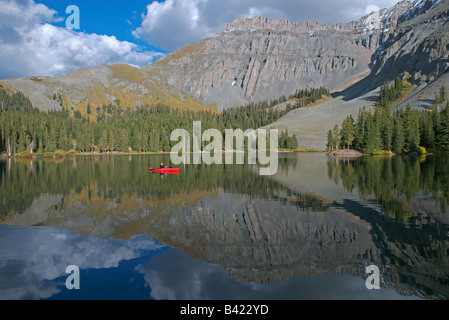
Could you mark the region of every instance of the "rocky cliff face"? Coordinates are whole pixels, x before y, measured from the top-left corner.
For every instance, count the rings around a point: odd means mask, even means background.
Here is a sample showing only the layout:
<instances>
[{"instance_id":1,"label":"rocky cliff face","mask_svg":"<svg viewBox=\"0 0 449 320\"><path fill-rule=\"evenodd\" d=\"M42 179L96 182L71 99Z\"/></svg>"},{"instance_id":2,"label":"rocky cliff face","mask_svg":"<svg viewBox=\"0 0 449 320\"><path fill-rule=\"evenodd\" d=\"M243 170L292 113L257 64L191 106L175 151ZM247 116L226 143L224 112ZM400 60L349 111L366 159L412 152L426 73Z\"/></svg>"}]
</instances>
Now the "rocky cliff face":
<instances>
[{"instance_id":1,"label":"rocky cliff face","mask_svg":"<svg viewBox=\"0 0 449 320\"><path fill-rule=\"evenodd\" d=\"M297 89L324 86L332 90L343 87L345 83L359 79L367 74L380 51L378 50L391 33L396 29L401 19L406 20L403 14L410 12L414 3L404 0L391 9L372 13L354 22L343 24L331 24L323 25L317 22L296 23L290 21L257 17L250 19L240 18L232 22L213 37L187 46L144 68L148 70L158 70L176 91L199 99L206 104L218 104L219 110L236 104L275 98L291 94Z\"/></svg>"},{"instance_id":2,"label":"rocky cliff face","mask_svg":"<svg viewBox=\"0 0 449 320\"><path fill-rule=\"evenodd\" d=\"M379 57L370 77L372 87L381 85L383 81L390 81L399 75L418 85L422 83L431 83L449 71L449 1L444 1L434 4L434 1L426 1L415 7L406 17L414 17L409 15L415 13L415 18L400 24L385 42L382 49L382 53Z\"/></svg>"},{"instance_id":3,"label":"rocky cliff face","mask_svg":"<svg viewBox=\"0 0 449 320\"><path fill-rule=\"evenodd\" d=\"M378 46L373 54L370 75L338 94L334 94L334 98L311 108L302 108L294 110L266 128L274 128L296 134L300 147L326 150L327 132L337 125L341 126L342 121L349 116L356 118L361 107L366 106L369 110L373 110L379 95L379 87L386 81L391 82L399 75L415 85L398 108L405 108L409 102L413 108L421 109L432 108L435 94L442 85L449 86L449 72L448 11L449 1L424 0L411 2L405 1L399 3L391 10L385 10L360 20L352 27L366 34L363 44L368 48L370 42L372 50ZM382 31L381 39L376 36L377 29ZM374 21L371 30L362 26L369 26L370 21Z\"/></svg>"}]
</instances>

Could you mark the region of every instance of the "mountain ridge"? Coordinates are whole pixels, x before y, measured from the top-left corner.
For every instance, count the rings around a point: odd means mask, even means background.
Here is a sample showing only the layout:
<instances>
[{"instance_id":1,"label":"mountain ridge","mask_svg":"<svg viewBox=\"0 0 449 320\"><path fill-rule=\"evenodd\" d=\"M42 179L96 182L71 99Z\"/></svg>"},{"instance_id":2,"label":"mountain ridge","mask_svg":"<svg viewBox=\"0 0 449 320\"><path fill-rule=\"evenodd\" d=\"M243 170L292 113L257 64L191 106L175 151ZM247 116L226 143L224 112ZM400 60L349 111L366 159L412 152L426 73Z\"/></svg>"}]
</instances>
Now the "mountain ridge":
<instances>
[{"instance_id":1,"label":"mountain ridge","mask_svg":"<svg viewBox=\"0 0 449 320\"><path fill-rule=\"evenodd\" d=\"M182 96L165 84L160 75L151 71L147 71L125 64L101 65L90 68L77 69L65 75L56 77L46 77L38 76L0 80L3 87L21 91L29 98L33 105L42 111L58 110L65 109L73 113L79 111L82 115L86 115L88 104L91 109L94 117L96 112L96 107L111 104L119 104L124 107L130 108L161 103L180 110L194 110L198 111L211 110L204 106L198 101L190 97Z\"/></svg>"},{"instance_id":2,"label":"mountain ridge","mask_svg":"<svg viewBox=\"0 0 449 320\"><path fill-rule=\"evenodd\" d=\"M255 102L293 93L297 88L308 88L324 86L334 92L342 83L352 78L358 80L372 70L378 59L383 53L383 45L398 26L428 11L439 1L431 0L404 0L392 7L368 14L358 20L346 23L324 24L317 22L303 22L299 23L286 20L262 17L246 18L239 18L229 23L214 36L189 45L143 68L147 70L156 70L164 75L168 82L178 92L192 96L207 105L216 103L220 110L240 104Z\"/></svg>"}]
</instances>

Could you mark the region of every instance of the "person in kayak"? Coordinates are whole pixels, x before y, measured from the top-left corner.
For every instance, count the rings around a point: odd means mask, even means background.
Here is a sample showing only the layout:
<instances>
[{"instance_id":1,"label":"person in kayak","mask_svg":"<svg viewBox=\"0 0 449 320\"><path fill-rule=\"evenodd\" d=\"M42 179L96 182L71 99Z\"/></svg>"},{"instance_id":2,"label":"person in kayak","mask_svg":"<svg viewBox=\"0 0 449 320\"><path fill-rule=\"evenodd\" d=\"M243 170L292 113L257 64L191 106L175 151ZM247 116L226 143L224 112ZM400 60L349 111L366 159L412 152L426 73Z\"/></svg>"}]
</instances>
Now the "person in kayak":
<instances>
[{"instance_id":1,"label":"person in kayak","mask_svg":"<svg viewBox=\"0 0 449 320\"><path fill-rule=\"evenodd\" d=\"M160 169L168 168L164 165L163 161L160 165Z\"/></svg>"}]
</instances>

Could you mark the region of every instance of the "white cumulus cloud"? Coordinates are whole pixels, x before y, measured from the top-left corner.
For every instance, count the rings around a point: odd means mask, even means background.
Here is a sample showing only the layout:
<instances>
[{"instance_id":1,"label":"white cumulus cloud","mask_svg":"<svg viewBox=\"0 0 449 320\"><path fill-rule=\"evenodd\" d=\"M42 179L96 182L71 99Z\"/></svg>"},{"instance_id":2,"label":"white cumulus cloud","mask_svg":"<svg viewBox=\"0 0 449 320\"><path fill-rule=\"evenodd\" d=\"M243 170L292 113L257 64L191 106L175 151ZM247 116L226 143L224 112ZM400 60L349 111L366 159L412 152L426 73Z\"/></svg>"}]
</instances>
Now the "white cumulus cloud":
<instances>
[{"instance_id":1,"label":"white cumulus cloud","mask_svg":"<svg viewBox=\"0 0 449 320\"><path fill-rule=\"evenodd\" d=\"M32 0L0 0L0 62L0 79L15 77L23 77L35 75L50 76L61 75L82 67L91 67L102 64L126 63L136 66L146 65L163 55L161 53L141 50L138 45L125 41L120 41L116 37L71 31L65 28L58 27L51 24L57 20L57 12L41 4L37 4Z\"/></svg>"}]
</instances>

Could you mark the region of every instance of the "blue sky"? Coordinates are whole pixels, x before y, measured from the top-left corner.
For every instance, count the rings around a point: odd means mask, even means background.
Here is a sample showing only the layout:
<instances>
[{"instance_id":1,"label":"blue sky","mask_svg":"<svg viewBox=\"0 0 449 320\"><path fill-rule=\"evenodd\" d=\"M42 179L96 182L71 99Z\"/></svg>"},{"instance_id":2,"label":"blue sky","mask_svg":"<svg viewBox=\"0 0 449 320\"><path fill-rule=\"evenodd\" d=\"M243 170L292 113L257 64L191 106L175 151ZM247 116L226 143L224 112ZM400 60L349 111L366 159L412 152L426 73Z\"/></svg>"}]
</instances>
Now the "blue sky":
<instances>
[{"instance_id":1,"label":"blue sky","mask_svg":"<svg viewBox=\"0 0 449 320\"><path fill-rule=\"evenodd\" d=\"M347 22L358 19L364 16L368 7L374 5L380 8L389 8L399 0L228 0L150 0L109 1L101 0L0 0L0 71L0 79L36 76L56 76L63 75L79 68L125 63L138 67L150 64L163 56L188 44L214 35L232 21L240 17L251 18L257 16L282 19L298 22L309 21L319 21L323 23ZM68 5L77 5L80 11L80 30L68 30L64 21L71 15L65 13Z\"/></svg>"},{"instance_id":2,"label":"blue sky","mask_svg":"<svg viewBox=\"0 0 449 320\"><path fill-rule=\"evenodd\" d=\"M165 51L133 36L132 32L142 24L142 15L146 10L146 6L153 1L149 0L110 1L106 0L37 0L34 2L43 4L52 9L56 10L58 14L63 20L54 24L61 27L65 27L65 19L70 15L65 13L67 6L72 5L78 6L80 10L80 23L81 31L87 33L93 33L114 36L119 40L133 42L148 50L157 50L166 53Z\"/></svg>"}]
</instances>

